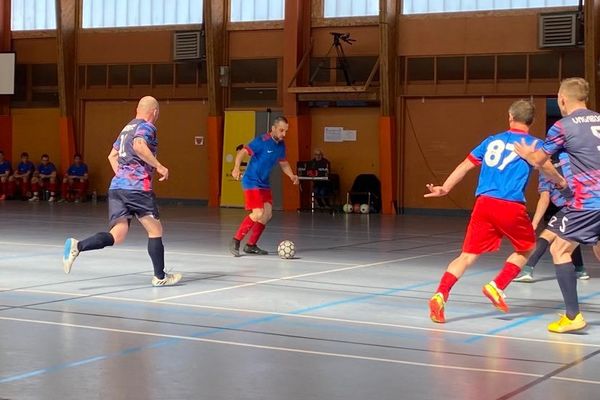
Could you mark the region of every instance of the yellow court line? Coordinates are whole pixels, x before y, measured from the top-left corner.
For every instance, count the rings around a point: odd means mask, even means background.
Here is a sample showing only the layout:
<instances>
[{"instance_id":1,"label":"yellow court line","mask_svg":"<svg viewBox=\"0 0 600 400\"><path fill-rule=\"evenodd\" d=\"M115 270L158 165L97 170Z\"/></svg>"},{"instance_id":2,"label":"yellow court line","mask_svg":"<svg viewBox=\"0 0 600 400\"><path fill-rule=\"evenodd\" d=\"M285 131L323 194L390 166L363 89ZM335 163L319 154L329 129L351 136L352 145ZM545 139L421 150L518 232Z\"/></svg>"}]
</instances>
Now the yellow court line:
<instances>
[{"instance_id":1,"label":"yellow court line","mask_svg":"<svg viewBox=\"0 0 600 400\"><path fill-rule=\"evenodd\" d=\"M162 306L170 306L186 308L211 310L253 314L269 316L278 316L282 317L351 324L376 327L381 327L450 334L470 337L475 336L489 338L557 345L563 345L590 348L600 348L600 344L575 342L521 337L474 332L446 329L422 327L418 326L360 320L320 316L316 315L291 313L259 310L243 308L217 306L172 302L163 302L157 303L152 300L139 299L123 297L103 295L86 294L58 291L50 291L30 289L17 289L3 288L3 290L26 293L52 294L76 297L86 297L92 299L101 299L106 300L138 303Z\"/></svg>"},{"instance_id":2,"label":"yellow court line","mask_svg":"<svg viewBox=\"0 0 600 400\"><path fill-rule=\"evenodd\" d=\"M458 251L456 249L446 251L426 254L422 255L406 257L365 264L354 265L345 267L327 270L294 275L248 283L213 289L201 291L185 294L166 297L153 300L153 302L160 302L194 296L211 293L219 292L271 283L281 281L320 275L371 267L387 264L412 260L436 255L445 254Z\"/></svg>"},{"instance_id":3,"label":"yellow court line","mask_svg":"<svg viewBox=\"0 0 600 400\"><path fill-rule=\"evenodd\" d=\"M248 343L203 338L191 336L174 335L142 331L128 330L102 327L98 326L86 325L18 318L6 317L0 317L0 320L56 326L114 333L132 334L133 335L155 337L187 341L208 343L284 352L358 360L380 362L394 364L454 370L508 375L541 378L546 375L507 370L492 369L469 367L464 367L455 365L427 363L385 358L364 356L342 353L337 353L317 351L286 347L261 345ZM589 384L600 385L600 381L588 380L555 376L551 376L549 379Z\"/></svg>"}]
</instances>

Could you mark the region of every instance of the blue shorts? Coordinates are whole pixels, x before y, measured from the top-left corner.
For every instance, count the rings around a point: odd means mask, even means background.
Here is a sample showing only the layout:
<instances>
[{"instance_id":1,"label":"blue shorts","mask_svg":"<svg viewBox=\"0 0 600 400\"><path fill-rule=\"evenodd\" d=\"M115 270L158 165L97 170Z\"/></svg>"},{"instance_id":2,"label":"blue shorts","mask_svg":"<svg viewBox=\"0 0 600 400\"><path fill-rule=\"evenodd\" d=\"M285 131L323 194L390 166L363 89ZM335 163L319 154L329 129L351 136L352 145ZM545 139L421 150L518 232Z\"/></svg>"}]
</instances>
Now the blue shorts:
<instances>
[{"instance_id":1,"label":"blue shorts","mask_svg":"<svg viewBox=\"0 0 600 400\"><path fill-rule=\"evenodd\" d=\"M553 216L548 223L547 228L548 229L564 239L582 244L594 245L598 242L600 235L600 210L575 210L564 207Z\"/></svg>"},{"instance_id":2,"label":"blue shorts","mask_svg":"<svg viewBox=\"0 0 600 400\"><path fill-rule=\"evenodd\" d=\"M126 218L129 220L134 216L141 218L145 216L151 216L158 220L159 218L159 212L153 191L142 191L118 189L110 189L108 193L108 202L109 222L111 229L119 219Z\"/></svg>"}]
</instances>

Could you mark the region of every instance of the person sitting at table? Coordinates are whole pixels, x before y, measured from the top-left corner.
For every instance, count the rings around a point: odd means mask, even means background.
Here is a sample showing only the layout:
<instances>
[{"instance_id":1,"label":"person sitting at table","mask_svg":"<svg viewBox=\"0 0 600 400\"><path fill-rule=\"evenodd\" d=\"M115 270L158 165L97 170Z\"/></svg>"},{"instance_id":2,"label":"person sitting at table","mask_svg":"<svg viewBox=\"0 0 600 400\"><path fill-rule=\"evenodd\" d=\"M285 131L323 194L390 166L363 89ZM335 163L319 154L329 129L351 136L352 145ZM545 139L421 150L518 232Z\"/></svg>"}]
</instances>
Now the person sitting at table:
<instances>
[{"instance_id":1,"label":"person sitting at table","mask_svg":"<svg viewBox=\"0 0 600 400\"><path fill-rule=\"evenodd\" d=\"M309 165L308 176L328 176L330 169L330 162L325 158L322 150L318 148L314 152L314 156ZM330 206L329 198L331 195L331 187L330 182L323 180L315 180L313 183L312 191L319 207L323 208L325 207L329 208Z\"/></svg>"}]
</instances>

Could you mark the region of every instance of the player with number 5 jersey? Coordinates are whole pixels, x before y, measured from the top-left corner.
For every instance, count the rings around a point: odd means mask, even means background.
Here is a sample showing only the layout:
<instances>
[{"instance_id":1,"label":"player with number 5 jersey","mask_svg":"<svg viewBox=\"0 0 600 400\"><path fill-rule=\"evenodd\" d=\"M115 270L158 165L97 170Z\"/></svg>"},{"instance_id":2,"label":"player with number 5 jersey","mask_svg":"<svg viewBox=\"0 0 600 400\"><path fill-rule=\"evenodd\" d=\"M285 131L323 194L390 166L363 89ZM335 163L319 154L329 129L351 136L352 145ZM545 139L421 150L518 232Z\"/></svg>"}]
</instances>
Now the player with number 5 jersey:
<instances>
[{"instance_id":1,"label":"player with number 5 jersey","mask_svg":"<svg viewBox=\"0 0 600 400\"><path fill-rule=\"evenodd\" d=\"M568 181L569 187L573 193L573 200L555 215L557 220L550 229L559 236L552 244L550 248L553 259L557 279L565 304L566 312L556 321L548 324L548 330L557 333L564 333L584 329L587 324L580 311L577 288L577 276L572 260L573 251L580 244L594 244L594 252L599 255L600 223L600 114L587 108L586 104L590 90L589 83L581 78L568 78L561 83L557 96L557 102L563 118L550 127L542 149L536 149L526 143L518 143L515 150L532 165L538 166L546 162L554 154L560 151L565 151L569 158L571 171Z\"/></svg>"},{"instance_id":2,"label":"player with number 5 jersey","mask_svg":"<svg viewBox=\"0 0 600 400\"><path fill-rule=\"evenodd\" d=\"M461 254L449 264L435 293L429 301L430 317L434 322L441 323L445 322L445 305L452 287L464 273L483 253L497 251L500 246L502 238L506 237L512 244L514 251L507 259L500 273L491 281L483 286L482 290L496 308L504 312L509 312L505 299L504 290L519 273L535 246L535 234L525 206L525 197L524 193L532 167L514 152L514 145L522 140L534 146L541 146L541 142L529 134L529 126L533 123L535 107L530 101L520 100L513 103L508 110L509 130L489 137L476 147L458 167L451 173L442 186L426 185L429 192L425 197L438 197L446 195L471 169L481 166L474 208L468 226ZM553 181L563 183L565 182L551 165L547 167Z\"/></svg>"}]
</instances>

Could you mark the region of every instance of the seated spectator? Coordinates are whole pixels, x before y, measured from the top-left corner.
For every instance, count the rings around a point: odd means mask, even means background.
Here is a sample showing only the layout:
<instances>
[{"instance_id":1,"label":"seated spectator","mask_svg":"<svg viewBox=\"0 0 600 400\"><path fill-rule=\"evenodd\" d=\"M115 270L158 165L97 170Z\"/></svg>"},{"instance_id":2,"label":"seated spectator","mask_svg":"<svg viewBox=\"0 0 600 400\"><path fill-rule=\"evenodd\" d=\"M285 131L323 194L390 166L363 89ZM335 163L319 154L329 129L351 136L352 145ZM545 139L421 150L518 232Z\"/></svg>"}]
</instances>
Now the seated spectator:
<instances>
[{"instance_id":1,"label":"seated spectator","mask_svg":"<svg viewBox=\"0 0 600 400\"><path fill-rule=\"evenodd\" d=\"M75 202L84 201L88 187L88 168L86 164L82 162L82 158L80 154L75 154L74 158L74 162L68 169L62 181L62 187L61 191L62 195L62 201L72 201L73 197L72 193L75 192L74 199Z\"/></svg>"},{"instance_id":2,"label":"seated spectator","mask_svg":"<svg viewBox=\"0 0 600 400\"><path fill-rule=\"evenodd\" d=\"M29 155L26 151L21 154L21 162L17 166L13 174L9 178L8 193L8 197L15 198L18 189L20 195L22 199L26 199L31 196L30 185L32 176L35 171L35 165L28 159Z\"/></svg>"},{"instance_id":3,"label":"seated spectator","mask_svg":"<svg viewBox=\"0 0 600 400\"><path fill-rule=\"evenodd\" d=\"M28 201L33 202L39 201L39 193L40 189L45 190L49 190L50 194L47 202L54 202L56 194L56 182L57 174L55 165L49 160L49 156L46 154L41 155L41 164L39 164L35 173L31 181L32 185L33 197Z\"/></svg>"},{"instance_id":4,"label":"seated spectator","mask_svg":"<svg viewBox=\"0 0 600 400\"><path fill-rule=\"evenodd\" d=\"M330 207L329 198L331 195L331 184L327 181L314 180L313 185L313 192L316 200L319 207ZM309 165L309 169L313 171L311 175L318 176L328 176L330 169L330 162L325 158L321 149L315 149L314 153L314 157Z\"/></svg>"},{"instance_id":5,"label":"seated spectator","mask_svg":"<svg viewBox=\"0 0 600 400\"><path fill-rule=\"evenodd\" d=\"M5 159L3 151L0 150L0 201L5 200L8 190L8 181L10 176L11 170L11 162Z\"/></svg>"}]
</instances>

